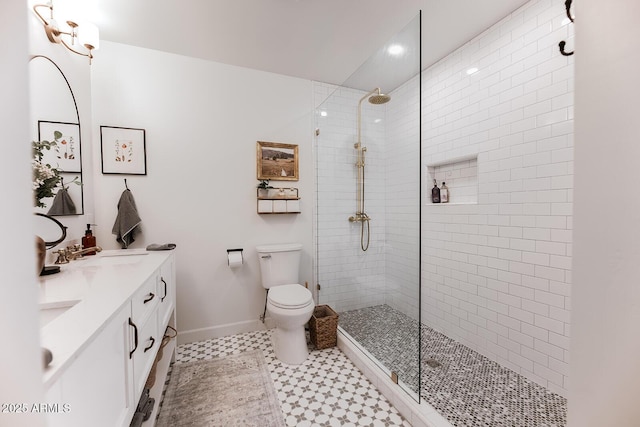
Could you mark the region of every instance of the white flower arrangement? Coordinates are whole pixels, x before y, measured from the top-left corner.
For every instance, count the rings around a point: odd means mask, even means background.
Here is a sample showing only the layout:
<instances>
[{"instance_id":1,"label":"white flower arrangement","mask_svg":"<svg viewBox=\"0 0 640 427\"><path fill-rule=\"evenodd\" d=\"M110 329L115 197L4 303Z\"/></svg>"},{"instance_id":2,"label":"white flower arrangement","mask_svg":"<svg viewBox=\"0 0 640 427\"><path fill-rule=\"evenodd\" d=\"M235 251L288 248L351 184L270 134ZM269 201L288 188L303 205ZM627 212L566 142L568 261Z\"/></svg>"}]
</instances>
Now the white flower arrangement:
<instances>
[{"instance_id":1,"label":"white flower arrangement","mask_svg":"<svg viewBox=\"0 0 640 427\"><path fill-rule=\"evenodd\" d=\"M33 179L34 205L37 207L47 207L41 200L55 195L54 189L58 186L61 180L58 169L47 163L43 163L44 149L49 150L57 145L55 142L43 141L32 141L32 148L33 152L32 169Z\"/></svg>"},{"instance_id":2,"label":"white flower arrangement","mask_svg":"<svg viewBox=\"0 0 640 427\"><path fill-rule=\"evenodd\" d=\"M60 170L48 163L43 163L44 150L56 149L57 145L56 141L44 141L32 141L32 148L33 155L32 166L32 170L33 182L32 186L34 194L34 206L43 208L47 205L41 200L43 199L56 196L56 188L62 184L62 178L60 175ZM53 133L57 141L63 134L57 131ZM81 185L82 185L76 176L72 182Z\"/></svg>"}]
</instances>

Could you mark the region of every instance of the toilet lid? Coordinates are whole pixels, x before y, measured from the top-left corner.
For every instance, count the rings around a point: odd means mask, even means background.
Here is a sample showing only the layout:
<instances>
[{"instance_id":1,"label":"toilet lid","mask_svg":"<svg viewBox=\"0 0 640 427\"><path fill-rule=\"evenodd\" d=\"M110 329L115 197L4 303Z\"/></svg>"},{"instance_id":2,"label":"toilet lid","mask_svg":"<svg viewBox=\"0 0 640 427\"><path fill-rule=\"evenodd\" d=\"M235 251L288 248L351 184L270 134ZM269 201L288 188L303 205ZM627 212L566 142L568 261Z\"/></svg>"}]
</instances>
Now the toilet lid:
<instances>
[{"instance_id":1,"label":"toilet lid","mask_svg":"<svg viewBox=\"0 0 640 427\"><path fill-rule=\"evenodd\" d=\"M276 286L269 289L268 295L268 299L274 306L282 308L291 309L301 308L306 306L312 302L312 294L308 289L298 284L291 284L287 285Z\"/></svg>"}]
</instances>

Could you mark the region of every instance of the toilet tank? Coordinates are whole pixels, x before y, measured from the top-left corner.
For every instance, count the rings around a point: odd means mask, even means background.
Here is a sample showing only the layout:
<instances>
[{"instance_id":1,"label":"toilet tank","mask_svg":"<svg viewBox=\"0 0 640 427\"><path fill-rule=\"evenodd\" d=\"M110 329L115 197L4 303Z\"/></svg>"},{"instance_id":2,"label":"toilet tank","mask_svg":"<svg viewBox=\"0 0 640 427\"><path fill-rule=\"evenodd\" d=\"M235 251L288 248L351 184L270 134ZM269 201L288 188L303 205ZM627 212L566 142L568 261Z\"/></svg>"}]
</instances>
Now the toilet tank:
<instances>
[{"instance_id":1,"label":"toilet tank","mask_svg":"<svg viewBox=\"0 0 640 427\"><path fill-rule=\"evenodd\" d=\"M299 275L300 257L303 244L295 243L290 244L274 244L257 246L256 248L260 265L261 277L263 287L267 289L273 286L288 284L295 284L299 283Z\"/></svg>"}]
</instances>

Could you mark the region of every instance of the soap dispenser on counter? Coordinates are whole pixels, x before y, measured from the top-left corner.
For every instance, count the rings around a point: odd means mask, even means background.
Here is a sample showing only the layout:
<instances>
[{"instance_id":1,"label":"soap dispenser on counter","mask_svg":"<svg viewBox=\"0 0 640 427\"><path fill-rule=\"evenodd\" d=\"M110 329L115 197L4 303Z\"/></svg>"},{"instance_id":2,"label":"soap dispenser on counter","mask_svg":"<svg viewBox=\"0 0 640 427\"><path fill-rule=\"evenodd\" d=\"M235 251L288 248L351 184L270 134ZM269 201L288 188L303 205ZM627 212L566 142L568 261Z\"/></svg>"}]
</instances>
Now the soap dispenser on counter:
<instances>
[{"instance_id":1,"label":"soap dispenser on counter","mask_svg":"<svg viewBox=\"0 0 640 427\"><path fill-rule=\"evenodd\" d=\"M87 228L85 232L85 236L82 239L82 245L83 249L94 247L96 246L96 239L92 232L91 227L92 224L87 224ZM97 253L94 251L90 251L92 252L88 252L84 255L94 255Z\"/></svg>"}]
</instances>

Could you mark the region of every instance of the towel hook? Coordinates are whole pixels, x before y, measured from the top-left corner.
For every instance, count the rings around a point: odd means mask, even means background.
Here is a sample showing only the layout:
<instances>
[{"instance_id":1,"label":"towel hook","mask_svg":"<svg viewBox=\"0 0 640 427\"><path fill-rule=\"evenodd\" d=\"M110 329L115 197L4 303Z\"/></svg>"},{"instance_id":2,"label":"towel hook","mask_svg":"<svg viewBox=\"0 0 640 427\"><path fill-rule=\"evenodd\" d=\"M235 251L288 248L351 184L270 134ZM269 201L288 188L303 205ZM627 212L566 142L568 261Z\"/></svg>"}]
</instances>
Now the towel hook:
<instances>
[{"instance_id":1,"label":"towel hook","mask_svg":"<svg viewBox=\"0 0 640 427\"><path fill-rule=\"evenodd\" d=\"M574 23L574 18L571 13L571 8L573 0L566 0L565 3L566 14L571 23ZM558 46L559 46L560 53L564 56L570 56L574 54L575 52L573 51L569 52L565 50L566 42L564 41L560 41Z\"/></svg>"},{"instance_id":2,"label":"towel hook","mask_svg":"<svg viewBox=\"0 0 640 427\"><path fill-rule=\"evenodd\" d=\"M127 179L125 178L124 177L124 182L126 190L129 190L127 183Z\"/></svg>"}]
</instances>

